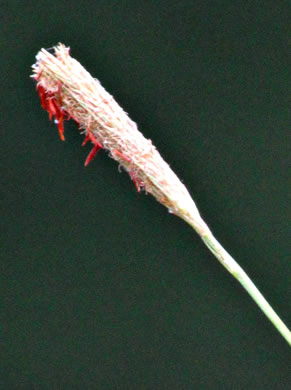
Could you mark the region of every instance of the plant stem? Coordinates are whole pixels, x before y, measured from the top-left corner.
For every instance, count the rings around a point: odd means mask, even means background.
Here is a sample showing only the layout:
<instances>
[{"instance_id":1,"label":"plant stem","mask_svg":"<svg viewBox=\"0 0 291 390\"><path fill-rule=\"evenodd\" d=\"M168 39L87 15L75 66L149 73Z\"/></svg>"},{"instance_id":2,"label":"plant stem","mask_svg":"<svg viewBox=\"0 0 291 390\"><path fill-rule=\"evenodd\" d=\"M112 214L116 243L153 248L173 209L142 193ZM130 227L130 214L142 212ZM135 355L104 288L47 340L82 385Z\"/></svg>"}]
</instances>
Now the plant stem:
<instances>
[{"instance_id":1,"label":"plant stem","mask_svg":"<svg viewBox=\"0 0 291 390\"><path fill-rule=\"evenodd\" d=\"M203 220L200 225L204 225L203 232L192 225L201 237L203 241L208 248L225 268L234 276L254 300L260 308L265 314L285 339L290 346L291 344L291 332L270 305L252 281L246 273L230 255L215 238Z\"/></svg>"}]
</instances>

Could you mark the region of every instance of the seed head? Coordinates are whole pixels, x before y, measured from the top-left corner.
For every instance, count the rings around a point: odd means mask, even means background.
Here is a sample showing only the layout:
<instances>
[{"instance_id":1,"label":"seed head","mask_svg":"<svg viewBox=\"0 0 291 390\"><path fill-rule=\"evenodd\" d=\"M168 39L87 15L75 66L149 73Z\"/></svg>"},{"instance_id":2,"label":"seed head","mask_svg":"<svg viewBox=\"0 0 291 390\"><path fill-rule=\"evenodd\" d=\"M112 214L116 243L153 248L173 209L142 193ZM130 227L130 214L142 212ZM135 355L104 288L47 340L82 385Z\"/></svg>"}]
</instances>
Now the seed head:
<instances>
[{"instance_id":1,"label":"seed head","mask_svg":"<svg viewBox=\"0 0 291 390\"><path fill-rule=\"evenodd\" d=\"M85 138L83 144L89 141L93 144L93 148L85 163L86 166L96 154L98 150L102 148L128 172L138 191L143 190L151 194L171 212L182 218L193 226L203 235L204 225L194 202L185 187L159 153L150 140L145 138L137 128L136 123L132 121L110 94L102 87L99 81L91 76L78 61L70 56L70 49L59 43L54 49L54 55L42 48L36 57L36 63L32 66L33 72L32 78L36 79L38 91L41 99L42 107L48 111L50 119L54 117L58 127L61 139L64 140L64 120L73 119L77 124L81 132L85 134Z\"/></svg>"},{"instance_id":2,"label":"seed head","mask_svg":"<svg viewBox=\"0 0 291 390\"><path fill-rule=\"evenodd\" d=\"M185 187L152 144L151 140L147 140L138 130L136 125L121 108L109 93L107 93L98 80L94 79L81 65L81 64L70 56L69 49L62 44L58 44L54 49L54 55L43 49L37 54L32 76L37 82L37 87L41 100L42 107L48 111L50 120L54 117L58 127L61 139L64 140L64 121L71 118L76 121L79 128L85 135L84 144L89 141L94 145L84 165L87 165L94 157L101 147L126 170L135 184L138 191L142 189L151 194L171 212L188 222L198 233L208 248L225 268L238 280L291 346L291 334L289 330L262 295L245 272L219 243L212 234L210 230L200 216L195 204Z\"/></svg>"}]
</instances>

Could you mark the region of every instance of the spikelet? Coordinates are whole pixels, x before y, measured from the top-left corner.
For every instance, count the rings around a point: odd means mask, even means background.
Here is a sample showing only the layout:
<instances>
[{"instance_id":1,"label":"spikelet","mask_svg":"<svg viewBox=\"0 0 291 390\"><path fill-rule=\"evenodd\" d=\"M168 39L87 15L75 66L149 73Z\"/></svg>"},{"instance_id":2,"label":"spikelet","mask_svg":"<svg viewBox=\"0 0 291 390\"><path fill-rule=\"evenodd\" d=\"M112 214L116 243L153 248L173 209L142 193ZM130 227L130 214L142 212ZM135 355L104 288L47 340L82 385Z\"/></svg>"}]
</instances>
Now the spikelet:
<instances>
[{"instance_id":1,"label":"spikelet","mask_svg":"<svg viewBox=\"0 0 291 390\"><path fill-rule=\"evenodd\" d=\"M185 187L161 156L150 140L146 139L138 129L136 123L132 121L114 99L101 85L99 81L91 76L78 61L71 57L69 48L60 43L54 49L54 55L43 48L36 56L36 62L33 66L33 77L37 82L37 86L41 99L42 107L49 112L50 120L54 116L59 129L60 137L64 141L64 120L72 118L77 122L79 128L86 136L83 144L90 140L93 144L93 148L85 163L86 166L101 148L109 152L109 156L116 160L129 174L139 192L142 189L151 194L170 211L186 221L202 235L206 227L201 218L194 202Z\"/></svg>"}]
</instances>

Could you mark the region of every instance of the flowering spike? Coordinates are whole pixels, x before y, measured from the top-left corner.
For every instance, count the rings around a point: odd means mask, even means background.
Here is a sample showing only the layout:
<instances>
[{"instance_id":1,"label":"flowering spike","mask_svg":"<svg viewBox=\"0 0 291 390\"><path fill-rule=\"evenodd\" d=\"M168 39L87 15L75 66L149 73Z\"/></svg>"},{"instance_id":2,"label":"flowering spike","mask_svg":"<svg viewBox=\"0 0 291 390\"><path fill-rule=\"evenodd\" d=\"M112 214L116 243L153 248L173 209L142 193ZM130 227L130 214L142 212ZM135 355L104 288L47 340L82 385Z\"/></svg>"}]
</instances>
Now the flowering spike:
<instances>
[{"instance_id":1,"label":"flowering spike","mask_svg":"<svg viewBox=\"0 0 291 390\"><path fill-rule=\"evenodd\" d=\"M64 116L74 118L79 124L79 129L90 129L87 134L94 145L86 160L85 166L88 165L102 145L109 153L130 175L138 189L144 188L146 192L150 193L171 212L182 218L194 228L200 236L205 244L223 266L237 279L279 331L291 346L291 332L278 316L244 271L217 241L200 215L198 210L187 189L163 159L150 140L146 139L138 130L136 125L121 108L113 98L101 85L99 81L95 79L83 68L81 64L70 56L70 51L62 43L54 48L54 55L43 49L37 55L37 61L33 68L33 77L40 85L38 89L40 95L43 108L48 110L51 116L54 112L49 101L52 97L58 100L60 107L56 114L60 136L64 140L63 130L64 132L63 122Z\"/></svg>"}]
</instances>

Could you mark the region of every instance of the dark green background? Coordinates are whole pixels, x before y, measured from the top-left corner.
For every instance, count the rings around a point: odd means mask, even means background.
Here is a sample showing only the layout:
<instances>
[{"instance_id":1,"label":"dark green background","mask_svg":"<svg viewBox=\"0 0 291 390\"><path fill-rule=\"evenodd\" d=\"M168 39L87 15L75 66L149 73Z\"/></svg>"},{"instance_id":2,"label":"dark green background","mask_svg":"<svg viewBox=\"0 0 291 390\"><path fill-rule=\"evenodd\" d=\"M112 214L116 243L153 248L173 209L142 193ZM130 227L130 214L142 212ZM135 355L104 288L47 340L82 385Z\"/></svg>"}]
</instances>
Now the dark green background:
<instances>
[{"instance_id":1,"label":"dark green background","mask_svg":"<svg viewBox=\"0 0 291 390\"><path fill-rule=\"evenodd\" d=\"M290 248L288 244L288 225L291 213L287 201L288 124L287 85L288 1L112 1L0 1L1 97L1 241L0 389L168 389L287 389L290 378L290 348L245 292L205 248L199 238L185 223L169 213L151 197L137 193L127 174L118 172L117 164L102 151L87 169L83 165L91 146L81 149L82 138L73 122L65 122L66 143L59 141L56 127L41 108L30 73L37 51L62 42L71 47L71 52L107 89L138 124L140 129L155 145L186 185L216 236L245 269L284 321L290 325Z\"/></svg>"}]
</instances>

